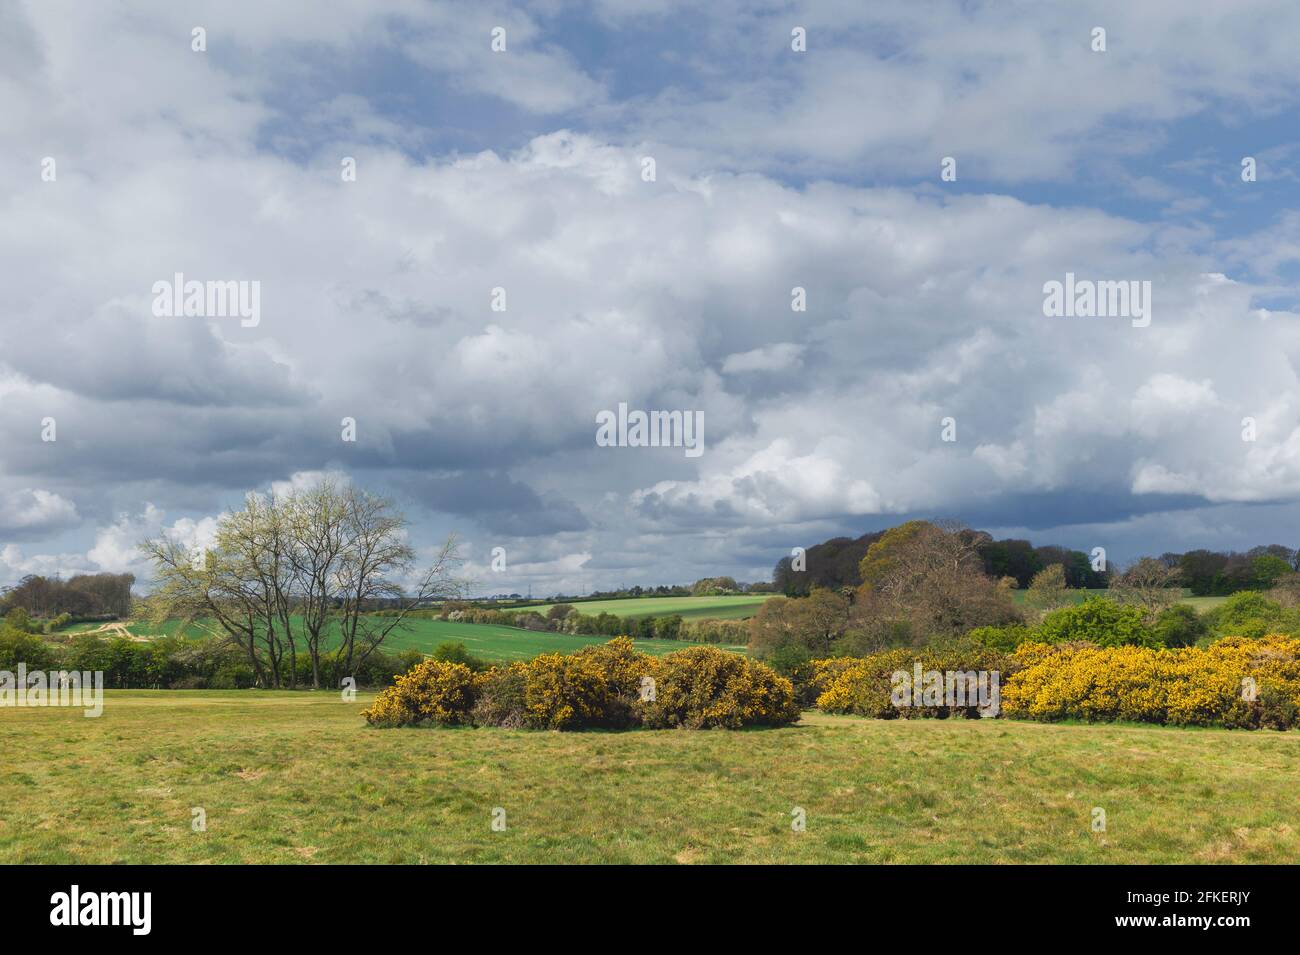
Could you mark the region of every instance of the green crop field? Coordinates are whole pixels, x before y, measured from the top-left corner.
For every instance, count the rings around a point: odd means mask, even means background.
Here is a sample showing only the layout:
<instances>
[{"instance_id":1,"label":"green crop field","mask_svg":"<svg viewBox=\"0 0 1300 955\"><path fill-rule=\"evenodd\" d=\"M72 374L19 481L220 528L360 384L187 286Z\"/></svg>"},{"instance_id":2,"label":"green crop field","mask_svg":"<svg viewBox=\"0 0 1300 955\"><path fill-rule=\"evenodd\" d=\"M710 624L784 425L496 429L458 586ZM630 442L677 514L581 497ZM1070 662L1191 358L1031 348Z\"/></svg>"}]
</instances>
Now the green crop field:
<instances>
[{"instance_id":1,"label":"green crop field","mask_svg":"<svg viewBox=\"0 0 1300 955\"><path fill-rule=\"evenodd\" d=\"M508 661L529 659L541 653L568 653L589 645L607 642L611 637L595 635L575 635L530 631L503 626L472 624L438 620L419 619L409 621L407 632L394 632L384 644L390 649L416 649L427 653L443 642L463 642L469 652L488 661ZM636 647L644 652L657 656L697 644L681 641L655 640L636 640ZM745 648L728 646L723 648L744 653Z\"/></svg>"},{"instance_id":2,"label":"green crop field","mask_svg":"<svg viewBox=\"0 0 1300 955\"><path fill-rule=\"evenodd\" d=\"M0 777L0 863L116 863L721 862L1066 863L1300 862L1294 795L1300 787L1300 733L1195 730L1121 725L1049 725L997 720L868 720L808 713L794 728L743 731L535 732L487 728L376 730L359 716L367 697L348 703L334 693L247 691L109 691L102 717L87 719L77 709L0 709L0 747L7 769ZM1106 831L1091 832L1092 807L1106 810ZM793 807L806 811L806 832L791 831ZM490 828L495 807L505 809L506 831ZM193 809L206 813L206 832L192 832Z\"/></svg>"},{"instance_id":3,"label":"green crop field","mask_svg":"<svg viewBox=\"0 0 1300 955\"><path fill-rule=\"evenodd\" d=\"M384 648L389 651L413 649L428 653L442 643L461 642L474 655L490 662L505 662L530 659L541 653L569 653L588 645L607 642L610 637L596 635L586 636L539 632L503 626L473 624L433 619L410 619L386 638ZM193 623L183 628L178 620L169 620L157 625L139 621L128 622L125 627L132 635L147 638L182 635L191 639L209 636L209 631L200 623ZM686 641L636 640L638 649L656 656L695 645ZM119 635L121 631L105 630L100 635L108 637ZM744 653L744 646L723 646L729 650ZM326 637L330 647L336 643L336 633Z\"/></svg>"},{"instance_id":4,"label":"green crop field","mask_svg":"<svg viewBox=\"0 0 1300 955\"><path fill-rule=\"evenodd\" d=\"M594 615L604 612L623 617L638 617L679 615L686 619L743 619L753 616L760 605L772 596L771 594L747 594L730 596L647 597L578 602L571 605L583 614ZM533 610L544 614L551 604L522 609Z\"/></svg>"}]
</instances>

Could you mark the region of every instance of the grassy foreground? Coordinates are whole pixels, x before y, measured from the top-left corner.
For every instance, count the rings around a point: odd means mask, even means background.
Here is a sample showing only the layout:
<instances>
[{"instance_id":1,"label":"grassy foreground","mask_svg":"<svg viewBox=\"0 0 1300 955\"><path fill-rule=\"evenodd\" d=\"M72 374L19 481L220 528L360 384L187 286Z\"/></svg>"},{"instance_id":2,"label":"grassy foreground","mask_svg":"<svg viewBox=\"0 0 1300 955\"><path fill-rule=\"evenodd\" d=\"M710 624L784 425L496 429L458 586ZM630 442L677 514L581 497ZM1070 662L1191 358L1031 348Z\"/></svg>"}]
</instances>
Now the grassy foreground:
<instances>
[{"instance_id":1,"label":"grassy foreground","mask_svg":"<svg viewBox=\"0 0 1300 955\"><path fill-rule=\"evenodd\" d=\"M1114 726L1041 725L1006 721L873 721L809 713L795 728L741 732L648 731L568 734L487 729L372 730L358 716L367 698L346 704L333 694L239 691L110 691L101 718L66 709L0 709L0 863L409 862L1294 862L1300 859L1295 793L1300 790L1300 734ZM1107 810L1107 832L1090 831L1093 806ZM207 832L191 832L192 807L206 810ZM791 831L791 810L806 810L807 831ZM491 830L493 808L506 810L506 831Z\"/></svg>"}]
</instances>

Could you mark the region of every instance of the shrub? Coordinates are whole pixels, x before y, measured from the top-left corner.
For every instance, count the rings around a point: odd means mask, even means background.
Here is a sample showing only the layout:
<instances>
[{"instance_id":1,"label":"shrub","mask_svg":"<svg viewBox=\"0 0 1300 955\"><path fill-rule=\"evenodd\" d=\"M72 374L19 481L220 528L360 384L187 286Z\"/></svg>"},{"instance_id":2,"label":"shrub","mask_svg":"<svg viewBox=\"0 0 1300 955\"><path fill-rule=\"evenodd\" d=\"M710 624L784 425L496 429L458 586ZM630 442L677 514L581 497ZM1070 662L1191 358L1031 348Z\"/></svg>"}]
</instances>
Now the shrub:
<instances>
[{"instance_id":1,"label":"shrub","mask_svg":"<svg viewBox=\"0 0 1300 955\"><path fill-rule=\"evenodd\" d=\"M26 609L19 607L9 610L4 619L4 623L7 628L20 633L37 633L40 628L32 622Z\"/></svg>"},{"instance_id":2,"label":"shrub","mask_svg":"<svg viewBox=\"0 0 1300 955\"><path fill-rule=\"evenodd\" d=\"M860 658L842 657L815 662L820 668L814 680L814 687L819 691L815 701L817 707L825 712L852 714L884 719L897 718L900 714L890 701L890 673L904 667L910 668L912 655L906 648L897 648Z\"/></svg>"},{"instance_id":3,"label":"shrub","mask_svg":"<svg viewBox=\"0 0 1300 955\"><path fill-rule=\"evenodd\" d=\"M1230 596L1220 605L1206 614L1206 624L1221 636L1237 636L1260 637L1294 623L1295 611L1287 611L1278 603L1254 591L1241 591Z\"/></svg>"},{"instance_id":4,"label":"shrub","mask_svg":"<svg viewBox=\"0 0 1300 955\"><path fill-rule=\"evenodd\" d=\"M1138 646L1102 647L1089 644L1026 644L1017 651L1016 658L1023 666L1016 680L1003 691L1003 709L1008 716L1038 719L1130 720L1164 723L1168 716L1167 665L1173 661L1171 653Z\"/></svg>"},{"instance_id":5,"label":"shrub","mask_svg":"<svg viewBox=\"0 0 1300 955\"><path fill-rule=\"evenodd\" d=\"M370 724L385 727L417 725L426 722L450 725L468 723L475 698L475 677L468 667L459 663L449 663L436 660L426 660L396 679L395 685L382 691L363 714Z\"/></svg>"},{"instance_id":6,"label":"shrub","mask_svg":"<svg viewBox=\"0 0 1300 955\"><path fill-rule=\"evenodd\" d=\"M897 648L861 658L835 658L815 662L814 686L818 691L816 706L826 712L845 713L884 719L929 717L944 718L953 715L976 717L979 713L976 685L964 679L960 695L954 682L954 701L962 695L969 701L966 705L949 705L943 695L931 705L896 705L893 698L896 686L912 686L918 665L923 674L934 670L944 675L944 691L948 674L989 673L988 699L992 702L992 681L996 673L999 689L1014 670L1014 660L998 650L970 641L956 641L921 649ZM899 672L908 675L905 683L894 679ZM923 675L922 691L926 686Z\"/></svg>"},{"instance_id":7,"label":"shrub","mask_svg":"<svg viewBox=\"0 0 1300 955\"><path fill-rule=\"evenodd\" d=\"M36 636L22 631L0 628L0 670L16 671L20 663L24 663L29 670L45 670L53 668L57 660L56 650Z\"/></svg>"},{"instance_id":8,"label":"shrub","mask_svg":"<svg viewBox=\"0 0 1300 955\"><path fill-rule=\"evenodd\" d=\"M660 660L637 651L629 638L623 637L567 655L545 654L531 660L474 674L463 663L426 660L398 679L395 686L381 693L364 715L372 725L390 727L432 722L569 730L588 728L623 728L635 726L704 728L786 724L797 720L799 713L791 683L765 666L716 648L692 647ZM641 699L644 678L653 677L654 699Z\"/></svg>"},{"instance_id":9,"label":"shrub","mask_svg":"<svg viewBox=\"0 0 1300 955\"><path fill-rule=\"evenodd\" d=\"M1100 647L1083 644L1025 644L1016 653L1018 672L1003 690L1003 711L1009 716L1036 719L1126 720L1183 725L1216 725L1228 727L1294 726L1300 699L1300 640L1279 635L1259 639L1230 637L1205 648L1156 649L1136 646ZM1252 679L1259 692L1253 700L1243 690L1243 680Z\"/></svg>"},{"instance_id":10,"label":"shrub","mask_svg":"<svg viewBox=\"0 0 1300 955\"><path fill-rule=\"evenodd\" d=\"M448 663L459 663L467 667L474 672L482 672L488 668L487 663L479 658L472 655L462 642L445 642L437 646L429 656L433 659Z\"/></svg>"},{"instance_id":11,"label":"shrub","mask_svg":"<svg viewBox=\"0 0 1300 955\"><path fill-rule=\"evenodd\" d=\"M1153 630L1156 641L1161 645L1167 647L1181 647L1194 646L1207 632L1208 628L1195 609L1187 604L1176 604L1163 610L1156 619Z\"/></svg>"},{"instance_id":12,"label":"shrub","mask_svg":"<svg viewBox=\"0 0 1300 955\"><path fill-rule=\"evenodd\" d=\"M601 665L589 656L578 654L542 654L528 663L525 672L525 701L528 724L537 728L554 729L575 729L591 726L605 725L611 710L612 694Z\"/></svg>"},{"instance_id":13,"label":"shrub","mask_svg":"<svg viewBox=\"0 0 1300 955\"><path fill-rule=\"evenodd\" d=\"M764 661L779 674L791 678L797 672L807 668L812 660L812 655L804 646L793 643L788 643L778 647L771 652Z\"/></svg>"},{"instance_id":14,"label":"shrub","mask_svg":"<svg viewBox=\"0 0 1300 955\"><path fill-rule=\"evenodd\" d=\"M643 682L647 677L656 678L659 662L653 657L636 650L633 641L626 637L619 637L605 644L585 647L574 654L586 658L599 669L609 692L606 710L600 722L601 726L621 728L638 725L642 719L638 710Z\"/></svg>"},{"instance_id":15,"label":"shrub","mask_svg":"<svg viewBox=\"0 0 1300 955\"><path fill-rule=\"evenodd\" d=\"M1263 686L1259 691L1259 698L1260 723L1261 727L1283 730L1296 725L1300 704L1294 694L1288 692L1285 687L1273 684Z\"/></svg>"},{"instance_id":16,"label":"shrub","mask_svg":"<svg viewBox=\"0 0 1300 955\"><path fill-rule=\"evenodd\" d=\"M256 675L251 665L246 663L232 663L221 666L206 682L205 688L214 689L250 689L256 684Z\"/></svg>"},{"instance_id":17,"label":"shrub","mask_svg":"<svg viewBox=\"0 0 1300 955\"><path fill-rule=\"evenodd\" d=\"M659 661L654 700L641 703L643 723L649 727L732 728L753 725L780 726L795 722L800 717L792 684L765 665L713 647L692 647L666 655Z\"/></svg>"},{"instance_id":18,"label":"shrub","mask_svg":"<svg viewBox=\"0 0 1300 955\"><path fill-rule=\"evenodd\" d=\"M478 695L471 713L471 719L474 724L518 729L528 726L528 713L526 700L527 664L513 663L507 666L494 667L479 675L477 682Z\"/></svg>"},{"instance_id":19,"label":"shrub","mask_svg":"<svg viewBox=\"0 0 1300 955\"><path fill-rule=\"evenodd\" d=\"M548 610L546 615L549 620L556 621L562 620L569 614L576 611L572 604L560 603L551 606Z\"/></svg>"},{"instance_id":20,"label":"shrub","mask_svg":"<svg viewBox=\"0 0 1300 955\"><path fill-rule=\"evenodd\" d=\"M659 639L666 640L676 640L682 637L683 618L679 615L671 615L654 618L654 636Z\"/></svg>"},{"instance_id":21,"label":"shrub","mask_svg":"<svg viewBox=\"0 0 1300 955\"><path fill-rule=\"evenodd\" d=\"M1153 647L1157 640L1145 622L1142 610L1137 606L1118 603L1103 597L1092 597L1074 606L1062 608L1046 615L1038 629L1038 638L1045 643L1060 643L1086 641L1102 646L1140 645Z\"/></svg>"},{"instance_id":22,"label":"shrub","mask_svg":"<svg viewBox=\"0 0 1300 955\"><path fill-rule=\"evenodd\" d=\"M1000 627L990 626L974 628L966 635L971 642L993 649L1010 653L1023 643L1036 640L1036 630L1018 623Z\"/></svg>"},{"instance_id":23,"label":"shrub","mask_svg":"<svg viewBox=\"0 0 1300 955\"><path fill-rule=\"evenodd\" d=\"M735 645L745 645L749 639L749 622L741 620L703 619L684 621L679 630L679 639L690 642Z\"/></svg>"}]
</instances>

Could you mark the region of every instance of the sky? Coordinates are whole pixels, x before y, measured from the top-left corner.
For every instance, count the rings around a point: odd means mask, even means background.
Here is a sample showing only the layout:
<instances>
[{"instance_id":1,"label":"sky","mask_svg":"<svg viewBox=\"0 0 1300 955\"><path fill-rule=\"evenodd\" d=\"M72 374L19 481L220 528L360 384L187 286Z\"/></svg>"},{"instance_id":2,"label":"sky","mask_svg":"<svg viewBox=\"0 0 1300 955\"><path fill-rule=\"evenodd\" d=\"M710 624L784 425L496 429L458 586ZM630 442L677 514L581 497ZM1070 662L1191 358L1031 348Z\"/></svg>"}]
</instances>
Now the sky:
<instances>
[{"instance_id":1,"label":"sky","mask_svg":"<svg viewBox=\"0 0 1300 955\"><path fill-rule=\"evenodd\" d=\"M231 2L0 0L0 586L30 573L134 572L148 589L137 543L161 530L200 545L242 496L334 475L396 500L423 555L454 533L477 591L551 593L682 582L719 574L760 581L794 548L920 518L956 518L996 534L1107 552L1113 562L1166 551L1300 543L1300 295L1300 59L1300 6L1287 2L751 2L437 3L414 0ZM703 452L598 443L597 416L620 407L702 415ZM1048 315L1045 285L1067 277L1150 288L1147 315ZM258 311L167 315L154 286L183 280L257 283Z\"/></svg>"}]
</instances>

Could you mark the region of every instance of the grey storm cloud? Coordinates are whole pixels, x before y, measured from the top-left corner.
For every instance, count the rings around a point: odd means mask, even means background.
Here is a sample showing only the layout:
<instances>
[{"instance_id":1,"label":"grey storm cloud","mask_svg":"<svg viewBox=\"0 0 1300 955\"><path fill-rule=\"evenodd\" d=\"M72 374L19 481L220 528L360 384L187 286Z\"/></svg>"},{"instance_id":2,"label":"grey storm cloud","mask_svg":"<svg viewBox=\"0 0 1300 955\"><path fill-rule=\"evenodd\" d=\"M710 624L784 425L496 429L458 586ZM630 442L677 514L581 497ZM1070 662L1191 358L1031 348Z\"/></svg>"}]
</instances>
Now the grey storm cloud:
<instances>
[{"instance_id":1,"label":"grey storm cloud","mask_svg":"<svg viewBox=\"0 0 1300 955\"><path fill-rule=\"evenodd\" d=\"M437 476L407 476L396 480L397 487L430 509L473 517L490 533L516 537L528 537L587 529L589 522L572 502L553 492L540 494L526 484L492 472L480 472Z\"/></svg>"}]
</instances>

